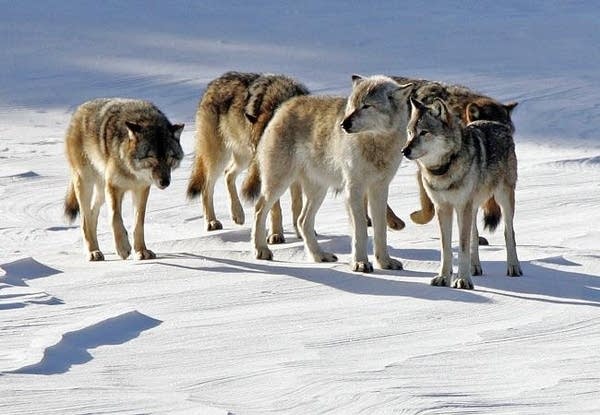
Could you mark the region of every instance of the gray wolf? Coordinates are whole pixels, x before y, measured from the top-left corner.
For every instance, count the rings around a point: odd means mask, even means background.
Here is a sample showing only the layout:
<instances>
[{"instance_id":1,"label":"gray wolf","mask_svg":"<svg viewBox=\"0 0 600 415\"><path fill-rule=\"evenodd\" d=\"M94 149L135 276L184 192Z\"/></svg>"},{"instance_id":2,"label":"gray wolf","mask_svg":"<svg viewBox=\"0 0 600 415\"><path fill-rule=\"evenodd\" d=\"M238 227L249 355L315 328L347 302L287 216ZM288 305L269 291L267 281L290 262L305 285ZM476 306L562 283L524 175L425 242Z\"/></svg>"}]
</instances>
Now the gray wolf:
<instances>
[{"instance_id":1,"label":"gray wolf","mask_svg":"<svg viewBox=\"0 0 600 415\"><path fill-rule=\"evenodd\" d=\"M412 114L408 125L408 143L402 151L407 159L415 160L420 168L425 190L435 205L441 233L442 257L439 275L431 281L432 285L469 289L473 288L472 275L482 275L478 249L478 233L475 225L477 208L493 196L499 203L504 217L505 235L507 254L507 275L512 276L522 275L517 255L513 224L515 205L515 189L517 178L517 162L511 128L505 124L492 121L475 121L463 126L444 101L437 99L430 107L411 97ZM451 239L453 210L456 211L459 230L459 261L457 278L452 279L452 262ZM484 216L490 215L484 204Z\"/></svg>"},{"instance_id":2,"label":"gray wolf","mask_svg":"<svg viewBox=\"0 0 600 415\"><path fill-rule=\"evenodd\" d=\"M151 183L162 189L169 187L172 170L178 167L184 154L179 141L184 124L170 124L166 116L150 102L130 99L113 98L88 101L77 108L72 117L66 134L65 148L71 171L71 178L65 201L65 215L72 222L81 211L82 220L81 226L90 261L100 261L105 258L98 245L97 236L97 222L100 208L107 198L115 245L118 254L123 260L130 256L131 246L122 219L121 208L124 193L131 190L135 207L135 222L133 234L134 250L138 259L155 259L155 254L146 247L144 236L144 219Z\"/></svg>"},{"instance_id":3,"label":"gray wolf","mask_svg":"<svg viewBox=\"0 0 600 415\"><path fill-rule=\"evenodd\" d=\"M308 88L293 79L283 75L229 72L209 83L199 103L196 114L196 155L187 191L189 199L202 195L206 229L210 231L222 228L222 223L216 219L213 201L215 182L224 171L230 200L231 216L235 223L243 224L245 220L244 212L236 189L236 179L240 172L246 169L253 158L258 143L266 126L279 106L291 97L309 94ZM276 203L271 215L271 233L269 243L279 243L284 242L279 203ZM302 201L300 193L295 199L293 207L296 217L299 213ZM300 190L295 186L292 190L299 194Z\"/></svg>"},{"instance_id":4,"label":"gray wolf","mask_svg":"<svg viewBox=\"0 0 600 415\"><path fill-rule=\"evenodd\" d=\"M394 80L400 83L413 83L414 87L412 97L429 106L437 99L444 100L451 112L461 120L464 125L477 120L485 120L499 122L509 127L514 135L514 125L511 119L511 114L518 103L514 102L503 104L487 96L477 93L466 87L459 85L450 85L439 82L396 76L392 76ZM415 223L422 224L428 223L434 217L434 209L433 204L424 190L420 171L417 171L417 180L419 188L421 210L412 213L411 218ZM486 203L490 215L487 219L486 228L494 228L500 219L500 209L492 196ZM486 238L480 237L480 244L488 245ZM388 206L388 212L394 213Z\"/></svg>"},{"instance_id":5,"label":"gray wolf","mask_svg":"<svg viewBox=\"0 0 600 415\"><path fill-rule=\"evenodd\" d=\"M385 218L388 186L402 159L401 150L406 140L406 127L408 120L408 97L411 86L401 86L390 78L382 76L363 78L355 74L353 78L352 92L348 99L332 97L304 96L292 98L282 105L266 128L257 149L255 167L248 176L244 185L249 196L257 197L252 235L256 258L270 260L273 254L265 243L265 224L267 211L292 183L300 183L306 200L298 221L298 227L309 255L317 262L330 262L338 260L335 255L322 250L316 240L314 229L315 216L329 188L345 193L349 215L353 226L351 267L354 271L372 272L373 268L367 256L367 221L364 201L365 195L370 207L374 230L374 247L376 262L383 269L402 269L402 263L388 255Z\"/></svg>"}]
</instances>

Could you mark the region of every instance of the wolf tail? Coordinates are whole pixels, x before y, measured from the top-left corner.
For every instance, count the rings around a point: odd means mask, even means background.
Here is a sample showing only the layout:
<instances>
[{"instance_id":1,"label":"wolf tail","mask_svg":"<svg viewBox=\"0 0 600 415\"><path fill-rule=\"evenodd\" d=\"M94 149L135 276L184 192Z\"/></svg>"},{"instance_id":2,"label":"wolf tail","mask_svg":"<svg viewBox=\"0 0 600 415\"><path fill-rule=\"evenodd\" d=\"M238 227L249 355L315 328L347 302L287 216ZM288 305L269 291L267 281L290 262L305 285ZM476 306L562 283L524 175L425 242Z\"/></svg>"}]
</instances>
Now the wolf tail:
<instances>
[{"instance_id":1,"label":"wolf tail","mask_svg":"<svg viewBox=\"0 0 600 415\"><path fill-rule=\"evenodd\" d=\"M484 220L484 228L492 232L496 229L499 223L502 216L501 210L494 197L493 196L487 200L483 206Z\"/></svg>"},{"instance_id":2,"label":"wolf tail","mask_svg":"<svg viewBox=\"0 0 600 415\"><path fill-rule=\"evenodd\" d=\"M203 162L200 156L196 154L196 158L192 173L189 181L187 191L187 195L189 199L193 199L201 195L201 194L204 189L206 180L206 170Z\"/></svg>"},{"instance_id":3,"label":"wolf tail","mask_svg":"<svg viewBox=\"0 0 600 415\"><path fill-rule=\"evenodd\" d=\"M260 195L261 187L260 169L257 162L255 158L250 165L246 178L243 183L241 191L242 196L245 200L250 201L255 201L258 197Z\"/></svg>"},{"instance_id":4,"label":"wolf tail","mask_svg":"<svg viewBox=\"0 0 600 415\"><path fill-rule=\"evenodd\" d=\"M71 223L76 219L79 213L79 206L78 201L76 197L73 182L71 181L67 190L67 193L65 197L64 208L64 213L67 220Z\"/></svg>"}]
</instances>

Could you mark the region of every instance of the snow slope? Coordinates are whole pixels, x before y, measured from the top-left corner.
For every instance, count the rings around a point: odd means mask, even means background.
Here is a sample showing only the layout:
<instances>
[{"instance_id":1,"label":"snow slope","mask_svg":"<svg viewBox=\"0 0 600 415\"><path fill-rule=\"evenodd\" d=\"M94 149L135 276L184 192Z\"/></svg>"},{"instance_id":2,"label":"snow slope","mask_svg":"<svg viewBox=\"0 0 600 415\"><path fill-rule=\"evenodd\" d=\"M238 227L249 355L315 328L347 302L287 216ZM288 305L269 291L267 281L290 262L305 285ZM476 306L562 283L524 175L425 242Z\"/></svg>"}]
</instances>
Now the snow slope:
<instances>
[{"instance_id":1,"label":"snow slope","mask_svg":"<svg viewBox=\"0 0 600 415\"><path fill-rule=\"evenodd\" d=\"M0 360L0 414L183 414L348 413L459 414L594 414L600 412L600 228L600 71L599 6L580 2L432 2L400 5L396 2L309 2L165 2L119 1L3 2L0 17ZM475 278L476 291L462 291L428 286L440 260L436 223L388 233L391 252L404 262L405 270L359 275L349 271L350 233L341 197L328 196L316 220L321 243L341 257L338 264L315 264L306 260L301 242L289 232L287 244L275 247L275 262L263 262L252 259L249 225L237 226L229 219L224 187L218 183L216 208L225 230L206 233L199 204L186 202L184 193L193 155L194 111L203 89L211 79L230 69L287 73L305 82L316 93L347 94L352 73L409 75L465 84L502 100L519 100L515 115L519 178L515 227L524 277L511 279L504 276L505 256L502 232L488 236L492 245L480 249L485 276ZM130 96L153 100L175 122L186 122L182 140L187 155L168 189L151 191L145 239L160 257L149 262L117 259L105 214L101 215L99 240L108 260L102 264L85 262L78 226L65 224L61 208L69 174L61 144L71 111L81 102L97 96ZM389 202L403 219L418 205L413 163L404 162L392 184ZM284 200L286 229L290 229L289 202Z\"/></svg>"}]
</instances>

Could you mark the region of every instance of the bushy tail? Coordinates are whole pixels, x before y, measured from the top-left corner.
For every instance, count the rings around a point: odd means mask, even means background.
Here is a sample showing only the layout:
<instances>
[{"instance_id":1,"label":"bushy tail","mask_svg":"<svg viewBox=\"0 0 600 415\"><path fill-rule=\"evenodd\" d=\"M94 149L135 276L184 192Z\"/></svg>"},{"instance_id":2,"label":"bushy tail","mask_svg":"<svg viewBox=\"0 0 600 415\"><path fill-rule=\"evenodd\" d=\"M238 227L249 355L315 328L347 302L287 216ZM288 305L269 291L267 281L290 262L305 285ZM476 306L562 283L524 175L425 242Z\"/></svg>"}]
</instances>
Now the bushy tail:
<instances>
[{"instance_id":1,"label":"bushy tail","mask_svg":"<svg viewBox=\"0 0 600 415\"><path fill-rule=\"evenodd\" d=\"M65 199L64 206L64 213L67 220L71 223L76 219L79 213L79 205L76 197L75 192L74 186L72 182L70 182Z\"/></svg>"},{"instance_id":2,"label":"bushy tail","mask_svg":"<svg viewBox=\"0 0 600 415\"><path fill-rule=\"evenodd\" d=\"M491 232L495 231L499 223L502 216L501 210L494 197L492 197L487 200L483 206L484 220L484 228L489 230Z\"/></svg>"},{"instance_id":3,"label":"bushy tail","mask_svg":"<svg viewBox=\"0 0 600 415\"><path fill-rule=\"evenodd\" d=\"M196 154L196 158L193 170L191 176L189 180L187 191L187 196L190 200L200 196L205 186L206 178L206 174L204 164L198 154Z\"/></svg>"},{"instance_id":4,"label":"bushy tail","mask_svg":"<svg viewBox=\"0 0 600 415\"><path fill-rule=\"evenodd\" d=\"M261 186L260 169L258 163L255 158L250 165L248 171L246 178L243 183L241 191L242 196L245 200L250 201L255 201L259 197L261 190Z\"/></svg>"}]
</instances>

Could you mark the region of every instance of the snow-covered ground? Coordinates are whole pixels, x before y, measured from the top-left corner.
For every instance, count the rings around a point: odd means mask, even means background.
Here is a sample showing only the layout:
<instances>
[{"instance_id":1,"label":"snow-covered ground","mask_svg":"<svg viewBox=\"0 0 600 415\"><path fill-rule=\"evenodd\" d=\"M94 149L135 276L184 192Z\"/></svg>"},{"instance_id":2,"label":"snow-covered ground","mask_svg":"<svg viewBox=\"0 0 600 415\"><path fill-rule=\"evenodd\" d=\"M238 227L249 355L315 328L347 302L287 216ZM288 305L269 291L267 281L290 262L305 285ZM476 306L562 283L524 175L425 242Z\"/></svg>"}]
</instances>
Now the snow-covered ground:
<instances>
[{"instance_id":1,"label":"snow-covered ground","mask_svg":"<svg viewBox=\"0 0 600 415\"><path fill-rule=\"evenodd\" d=\"M582 2L463 1L459 2L309 2L168 2L120 1L2 2L0 17L0 414L142 414L146 413L241 414L395 413L412 414L597 414L600 410L600 146L600 6ZM289 232L287 244L276 247L273 263L252 259L249 225L237 226L230 219L222 181L218 185L216 207L225 229L207 234L198 202L187 203L184 193L193 155L194 110L208 81L232 69L285 73L297 77L316 93L347 94L352 73L409 75L465 84L504 101L520 101L514 115L519 171L515 228L524 277L506 278L502 231L488 236L492 245L480 249L485 276L476 278L474 292L432 287L428 283L438 268L439 244L436 221L422 227L409 223L408 214L418 206L413 164L404 161L391 187L390 203L407 224L405 231L388 233L392 254L404 261L405 270L360 275L348 271L349 231L342 198L328 197L316 219L321 242L341 257L338 264L315 264L306 260L301 242ZM97 96L129 96L152 100L175 122L186 122L182 142L187 155L168 190L151 192L146 229L147 243L160 257L147 263L116 258L105 213L99 222L100 242L108 260L103 263L86 263L79 228L64 222L61 209L69 175L61 141L71 112L81 102ZM290 230L289 202L285 199L286 227Z\"/></svg>"}]
</instances>

